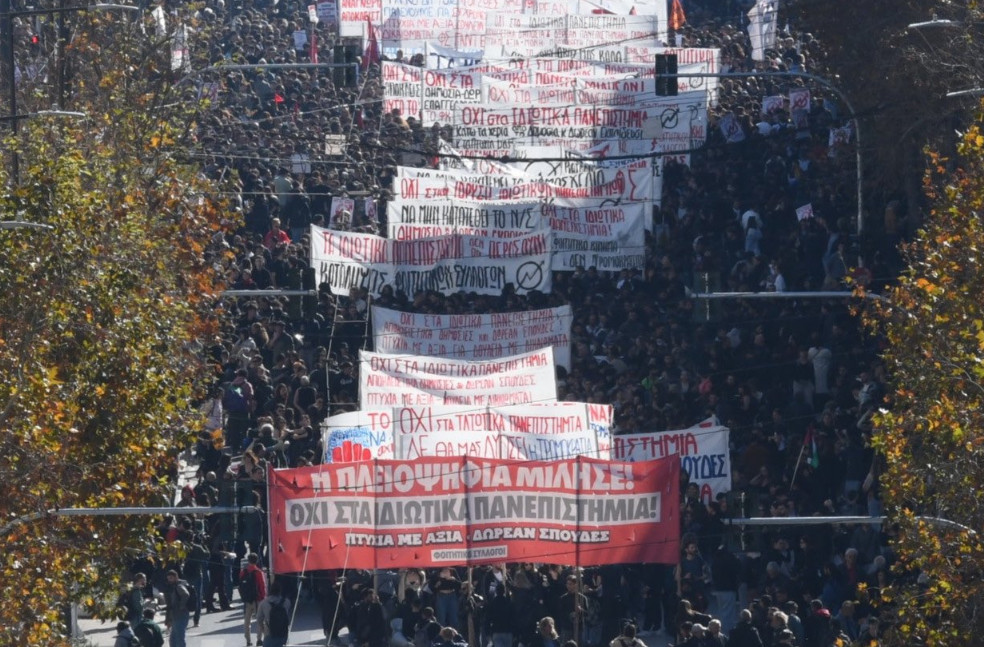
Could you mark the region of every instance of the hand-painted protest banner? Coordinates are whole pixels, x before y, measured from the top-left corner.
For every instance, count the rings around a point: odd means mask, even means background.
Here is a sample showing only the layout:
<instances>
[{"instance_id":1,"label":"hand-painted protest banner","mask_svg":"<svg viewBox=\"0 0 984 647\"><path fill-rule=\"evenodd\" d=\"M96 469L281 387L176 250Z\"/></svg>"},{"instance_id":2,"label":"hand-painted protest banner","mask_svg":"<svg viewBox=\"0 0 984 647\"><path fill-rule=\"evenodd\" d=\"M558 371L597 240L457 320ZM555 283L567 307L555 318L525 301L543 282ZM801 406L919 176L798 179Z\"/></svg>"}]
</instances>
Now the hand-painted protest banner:
<instances>
[{"instance_id":1,"label":"hand-painted protest banner","mask_svg":"<svg viewBox=\"0 0 984 647\"><path fill-rule=\"evenodd\" d=\"M394 435L394 459L399 460L415 460L426 457L473 456L483 458L510 460L559 460L581 455L594 457L598 451L596 434L587 431L553 436L540 434L523 434L493 431L452 432L439 430L417 436Z\"/></svg>"},{"instance_id":2,"label":"hand-painted protest banner","mask_svg":"<svg viewBox=\"0 0 984 647\"><path fill-rule=\"evenodd\" d=\"M486 180L475 182L475 178L452 179L434 178L405 179L400 181L394 192L398 197L408 201L445 199L489 201L507 201L560 199L567 200L594 199L596 204L606 199L636 201L650 200L652 195L651 174L644 168L615 167L610 169L600 168L581 177L551 178L549 182L530 179L518 182L501 181L493 182ZM493 186L493 184L508 184L508 186Z\"/></svg>"},{"instance_id":3,"label":"hand-painted protest banner","mask_svg":"<svg viewBox=\"0 0 984 647\"><path fill-rule=\"evenodd\" d=\"M594 140L618 138L627 139L642 139L654 137L659 133L658 113L649 114L645 108L628 108L604 106L535 106L525 105L501 106L493 109L465 104L457 107L454 122L455 143L460 138L503 138L528 140L532 143L547 143L536 141L543 138L588 139Z\"/></svg>"},{"instance_id":4,"label":"hand-painted protest banner","mask_svg":"<svg viewBox=\"0 0 984 647\"><path fill-rule=\"evenodd\" d=\"M432 39L436 35L441 35L441 45L450 46L454 44L450 39L455 30L455 13L458 0L382 0L380 41L383 48L421 50L425 47L426 42Z\"/></svg>"},{"instance_id":5,"label":"hand-painted protest banner","mask_svg":"<svg viewBox=\"0 0 984 647\"><path fill-rule=\"evenodd\" d=\"M624 60L625 52L623 43L630 42L655 46L665 40L665 20L661 23L657 16L585 14L547 15L519 15L498 12L489 14L485 43L486 55L492 58L532 58L544 56L580 58L589 57L594 60L620 62Z\"/></svg>"},{"instance_id":6,"label":"hand-painted protest banner","mask_svg":"<svg viewBox=\"0 0 984 647\"><path fill-rule=\"evenodd\" d=\"M560 460L582 455L599 458L597 435L589 423L587 405L583 403L544 403L479 409L472 407L401 407L393 409L394 458L398 460L415 460L422 457L463 455L512 460Z\"/></svg>"},{"instance_id":7,"label":"hand-painted protest banner","mask_svg":"<svg viewBox=\"0 0 984 647\"><path fill-rule=\"evenodd\" d=\"M645 265L645 220L652 217L652 201L580 207L565 207L553 205L544 205L541 212L553 231L553 252L551 267L556 271L573 271L577 268L594 266L603 271L612 271L624 269L642 269Z\"/></svg>"},{"instance_id":8,"label":"hand-painted protest banner","mask_svg":"<svg viewBox=\"0 0 984 647\"><path fill-rule=\"evenodd\" d=\"M422 83L424 71L419 67L384 61L380 64L383 84L383 113L389 113L396 109L404 116L419 116L423 107L423 87Z\"/></svg>"},{"instance_id":9,"label":"hand-painted protest banner","mask_svg":"<svg viewBox=\"0 0 984 647\"><path fill-rule=\"evenodd\" d=\"M550 264L552 233L546 230L505 240L497 239L490 236L454 235L403 241L392 240L373 235L330 230L311 225L311 265L315 270L318 284L328 284L334 294L348 295L352 287L364 288L373 296L379 295L386 284L410 297L422 290L435 290L444 294L451 294L462 291L499 295L508 283L513 285L517 293L527 293L534 290L549 293L552 287Z\"/></svg>"},{"instance_id":10,"label":"hand-painted protest banner","mask_svg":"<svg viewBox=\"0 0 984 647\"><path fill-rule=\"evenodd\" d=\"M682 470L690 475L690 481L700 486L702 501L711 502L717 494L731 490L731 470L729 444L729 429L718 424L714 417L687 429L661 432L616 435L613 440L612 455L615 460L634 461L643 461L678 455L680 459Z\"/></svg>"},{"instance_id":11,"label":"hand-painted protest banner","mask_svg":"<svg viewBox=\"0 0 984 647\"><path fill-rule=\"evenodd\" d=\"M454 37L456 48L466 50L485 50L487 28L487 16L490 10L518 14L523 12L524 0L458 0L456 18L457 22Z\"/></svg>"},{"instance_id":12,"label":"hand-painted protest banner","mask_svg":"<svg viewBox=\"0 0 984 647\"><path fill-rule=\"evenodd\" d=\"M485 50L488 57L503 59L512 57L512 52L536 52L532 54L520 54L523 58L527 57L548 54L554 50L566 37L566 19L564 15L539 15L498 12L489 12L487 16L485 40Z\"/></svg>"},{"instance_id":13,"label":"hand-painted protest banner","mask_svg":"<svg viewBox=\"0 0 984 647\"><path fill-rule=\"evenodd\" d=\"M504 313L439 315L401 312L372 305L373 342L376 352L387 354L410 354L468 360L496 359L552 346L556 364L570 369L572 310L568 304L554 308Z\"/></svg>"},{"instance_id":14,"label":"hand-painted protest banner","mask_svg":"<svg viewBox=\"0 0 984 647\"><path fill-rule=\"evenodd\" d=\"M543 562L588 565L643 562L673 564L679 559L679 461L672 459L651 462L619 463L581 457L569 460L520 462L458 457L323 465L281 470L268 469L268 497L272 544L271 563L276 574L327 569L361 569L466 565L508 562Z\"/></svg>"},{"instance_id":15,"label":"hand-painted protest banner","mask_svg":"<svg viewBox=\"0 0 984 647\"><path fill-rule=\"evenodd\" d=\"M652 196L652 180L651 159L625 160L621 164L603 165L576 164L572 166L575 172L568 172L559 164L550 165L548 174L541 168L538 175L523 170L516 164L510 166L498 165L496 172L476 173L471 171L422 169L399 167L392 187L396 198L412 200L423 197L428 200L447 197L444 190L467 191L472 184L509 190L497 192L511 196L520 191L532 193L537 200L554 198L576 200L599 197L631 202L650 200ZM496 226L522 228L524 225L503 223ZM528 188L520 185L532 183L547 185ZM621 187L621 193L616 195L612 191ZM495 199L514 200L515 196ZM489 199L479 195L480 200Z\"/></svg>"},{"instance_id":16,"label":"hand-painted protest banner","mask_svg":"<svg viewBox=\"0 0 984 647\"><path fill-rule=\"evenodd\" d=\"M376 409L389 406L422 406L445 405L494 406L556 401L556 386L555 367L552 347L492 360L461 360L412 355L390 355L360 350L360 403L362 409Z\"/></svg>"},{"instance_id":17,"label":"hand-painted protest banner","mask_svg":"<svg viewBox=\"0 0 984 647\"><path fill-rule=\"evenodd\" d=\"M352 462L376 459L393 459L393 449L392 412L390 408L373 411L358 411L344 413L328 417L321 425L324 450L324 463L333 463Z\"/></svg>"},{"instance_id":18,"label":"hand-painted protest banner","mask_svg":"<svg viewBox=\"0 0 984 647\"><path fill-rule=\"evenodd\" d=\"M338 0L339 22L339 37L363 37L367 22L377 26L381 23L382 7L381 0Z\"/></svg>"},{"instance_id":19,"label":"hand-painted protest banner","mask_svg":"<svg viewBox=\"0 0 984 647\"><path fill-rule=\"evenodd\" d=\"M454 118L455 106L464 103L479 103L482 99L481 74L467 69L452 68L441 70L425 70L422 76L422 122L426 127L435 123L448 123Z\"/></svg>"},{"instance_id":20,"label":"hand-painted protest banner","mask_svg":"<svg viewBox=\"0 0 984 647\"><path fill-rule=\"evenodd\" d=\"M482 105L495 106L519 104L540 105L571 105L580 102L575 83L570 83L543 85L522 84L490 78L483 78L481 87L482 93Z\"/></svg>"},{"instance_id":21,"label":"hand-painted protest banner","mask_svg":"<svg viewBox=\"0 0 984 647\"><path fill-rule=\"evenodd\" d=\"M608 404L587 403L589 419L589 423L594 430L598 439L599 453L598 458L604 458L611 455L611 448L612 436L611 429L613 425L614 407Z\"/></svg>"},{"instance_id":22,"label":"hand-painted protest banner","mask_svg":"<svg viewBox=\"0 0 984 647\"><path fill-rule=\"evenodd\" d=\"M485 202L464 200L454 201L441 199L437 200L395 200L387 203L388 231L389 238L396 240L411 240L424 237L443 236L458 233L497 238L514 238L542 230L544 226L541 216L540 203L519 201Z\"/></svg>"}]
</instances>

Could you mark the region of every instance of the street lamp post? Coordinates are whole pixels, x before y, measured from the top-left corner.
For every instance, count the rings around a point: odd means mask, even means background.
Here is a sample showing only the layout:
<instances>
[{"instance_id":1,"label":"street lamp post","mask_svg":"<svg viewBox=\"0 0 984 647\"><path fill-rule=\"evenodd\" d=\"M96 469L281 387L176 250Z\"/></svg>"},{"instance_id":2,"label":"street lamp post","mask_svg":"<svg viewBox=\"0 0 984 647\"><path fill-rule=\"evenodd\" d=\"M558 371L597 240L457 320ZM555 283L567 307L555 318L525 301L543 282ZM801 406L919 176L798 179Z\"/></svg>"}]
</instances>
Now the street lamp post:
<instances>
[{"instance_id":1,"label":"street lamp post","mask_svg":"<svg viewBox=\"0 0 984 647\"><path fill-rule=\"evenodd\" d=\"M14 17L27 16L35 16L49 14L61 16L67 12L98 10L115 10L140 11L139 7L131 5L105 3L77 6L61 6L57 8L44 9L12 10L11 0L0 0L0 39L3 43L4 47L0 55L3 61L8 90L9 114L7 118L11 123L12 134L16 137L19 131L18 123L21 116L17 114L16 70L13 21ZM12 176L16 184L19 177L19 160L15 149L12 153ZM59 96L62 92L61 51L63 44L59 42ZM59 30L60 39L64 30Z\"/></svg>"},{"instance_id":2,"label":"street lamp post","mask_svg":"<svg viewBox=\"0 0 984 647\"><path fill-rule=\"evenodd\" d=\"M857 217L856 230L859 248L858 253L859 267L863 267L862 246L864 230L863 185L863 174L861 140L859 119L855 110L847 96L838 88L826 79L822 77L808 73L787 71L788 72L750 72L694 73L680 72L663 75L669 77L702 78L801 78L817 83L835 94L843 102L849 113L854 126L856 149Z\"/></svg>"}]
</instances>

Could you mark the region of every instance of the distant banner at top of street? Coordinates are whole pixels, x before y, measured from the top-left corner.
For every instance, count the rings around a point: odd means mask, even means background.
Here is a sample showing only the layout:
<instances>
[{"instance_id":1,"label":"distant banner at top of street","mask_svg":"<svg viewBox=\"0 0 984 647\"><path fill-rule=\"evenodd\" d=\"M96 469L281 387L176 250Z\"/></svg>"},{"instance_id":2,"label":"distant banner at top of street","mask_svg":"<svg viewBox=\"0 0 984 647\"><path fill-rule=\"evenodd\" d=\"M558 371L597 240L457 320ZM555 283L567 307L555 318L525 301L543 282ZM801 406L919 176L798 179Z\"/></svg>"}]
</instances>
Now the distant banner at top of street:
<instances>
[{"instance_id":1,"label":"distant banner at top of street","mask_svg":"<svg viewBox=\"0 0 984 647\"><path fill-rule=\"evenodd\" d=\"M628 41L654 45L666 41L668 13L665 0L635 2L599 15L597 4L579 0L524 1L520 0L339 0L340 36L362 36L367 19L380 27L380 42L384 49L402 49L406 52L422 52L432 43L445 51L482 52L490 42L497 56L527 44L514 33L522 28L513 26L515 17L528 26L554 50L573 51L586 47L604 48L607 43ZM624 15L613 15L623 10Z\"/></svg>"}]
</instances>

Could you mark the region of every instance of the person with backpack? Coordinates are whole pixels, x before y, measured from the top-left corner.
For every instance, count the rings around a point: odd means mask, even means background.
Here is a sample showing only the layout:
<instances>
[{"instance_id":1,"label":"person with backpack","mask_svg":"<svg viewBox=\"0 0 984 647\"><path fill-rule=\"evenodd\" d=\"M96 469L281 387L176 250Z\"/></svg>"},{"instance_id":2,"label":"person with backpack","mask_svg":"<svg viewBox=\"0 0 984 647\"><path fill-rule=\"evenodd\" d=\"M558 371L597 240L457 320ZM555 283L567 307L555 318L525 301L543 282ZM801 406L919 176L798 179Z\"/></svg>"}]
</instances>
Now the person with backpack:
<instances>
[{"instance_id":1,"label":"person with backpack","mask_svg":"<svg viewBox=\"0 0 984 647\"><path fill-rule=\"evenodd\" d=\"M192 611L188 607L194 603L187 582L180 579L177 571L172 569L167 572L166 577L165 600L166 604L165 625L170 631L169 640L170 647L186 647L186 634Z\"/></svg>"},{"instance_id":2,"label":"person with backpack","mask_svg":"<svg viewBox=\"0 0 984 647\"><path fill-rule=\"evenodd\" d=\"M264 636L262 647L285 647L289 636L290 623L291 601L283 593L282 582L278 579L271 582L269 594L258 606L256 617L260 629Z\"/></svg>"},{"instance_id":3,"label":"person with backpack","mask_svg":"<svg viewBox=\"0 0 984 647\"><path fill-rule=\"evenodd\" d=\"M142 620L132 628L133 633L139 640L140 647L162 647L165 643L162 628L154 621L155 613L154 609L149 608L144 610Z\"/></svg>"},{"instance_id":4,"label":"person with backpack","mask_svg":"<svg viewBox=\"0 0 984 647\"><path fill-rule=\"evenodd\" d=\"M141 573L137 573L134 578L131 586L121 594L117 602L117 607L125 614L124 618L132 627L141 619L142 615L144 596L144 589L147 583L147 578L145 574Z\"/></svg>"},{"instance_id":5,"label":"person with backpack","mask_svg":"<svg viewBox=\"0 0 984 647\"><path fill-rule=\"evenodd\" d=\"M259 567L259 557L257 553L251 551L247 556L247 566L239 572L238 587L239 595L244 604L244 632L247 647L252 645L251 636L251 627L253 616L257 614L258 606L266 596L266 586L264 574ZM259 622L257 628L257 645L262 645L264 633L262 626Z\"/></svg>"}]
</instances>

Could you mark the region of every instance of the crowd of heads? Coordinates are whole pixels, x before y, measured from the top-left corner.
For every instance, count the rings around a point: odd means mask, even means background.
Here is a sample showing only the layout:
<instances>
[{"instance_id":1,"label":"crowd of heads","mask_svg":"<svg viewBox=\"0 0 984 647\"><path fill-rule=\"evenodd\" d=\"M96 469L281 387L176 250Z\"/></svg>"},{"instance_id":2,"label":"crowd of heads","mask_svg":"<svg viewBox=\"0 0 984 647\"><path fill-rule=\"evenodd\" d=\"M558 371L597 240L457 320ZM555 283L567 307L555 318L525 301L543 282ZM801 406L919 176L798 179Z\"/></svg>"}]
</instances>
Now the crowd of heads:
<instances>
[{"instance_id":1,"label":"crowd of heads","mask_svg":"<svg viewBox=\"0 0 984 647\"><path fill-rule=\"evenodd\" d=\"M691 165L666 164L661 205L654 209L644 268L612 274L589 267L556 274L551 294L405 294L389 286L379 298L357 289L343 298L322 287L308 297L263 296L225 300L222 332L204 351L216 367L215 389L202 403L209 422L198 445L202 482L239 483L238 496L263 505L259 487L267 462L284 468L322 461L320 425L329 416L358 408L359 349L372 349L370 304L417 313L486 313L572 305L572 367L558 372L559 399L613 404L615 433L683 429L713 415L730 430L733 490L712 500L682 483L683 569L700 560L679 590L665 570L618 566L641 623L672 599L687 598L697 612L716 609L715 591L742 591L742 614L783 625L793 604L805 610L816 600L835 617L855 605L859 616L878 615L878 602L870 592L886 584L893 558L885 543L892 530L866 524L732 529L727 518L879 515L878 464L870 447L871 414L886 392L886 377L877 357L877 340L863 334L845 299L698 300L693 292L844 290L851 277L876 290L899 270L893 246L907 229L901 203L868 206L871 214L887 214L875 231L892 235L857 240L854 143L830 139L830 129L851 126L845 106L827 88L800 77L722 78L704 146L690 154ZM312 223L374 233L386 229L359 208L333 224L329 216L333 197L375 201L377 214L384 214L396 166L435 164L441 139L454 144L450 127L424 127L416 116L383 111L379 65L361 68L355 83L330 69L239 69L199 78L196 91L216 93L199 126L197 155L205 174L232 184L228 207L242 215L240 230L212 238L206 252L231 289L314 289L308 228ZM311 43L295 48L294 31L311 27L300 3L210 0L197 10L208 25L207 64L310 62ZM723 71L823 72L822 44L809 34L786 30L764 63L751 61L747 34L729 14L694 5L682 36L684 46L721 47ZM806 121L784 109L762 115L762 99L807 87L813 99ZM251 401L242 415L225 394L236 378L249 383ZM735 115L746 138L729 144L716 124L727 114ZM673 632L691 622L683 641L721 628L713 617L710 622L674 621ZM319 25L320 59L330 59L333 36ZM778 645L792 632L797 644L812 644L791 626L776 633ZM343 142L341 155L324 155L326 135ZM523 567L507 578L511 590L521 590ZM813 217L797 218L797 208L809 203ZM233 548L236 530L225 528L223 539ZM618 618L607 617L606 630L617 629ZM647 629L671 624L650 618ZM850 274L861 258L867 270Z\"/></svg>"}]
</instances>

